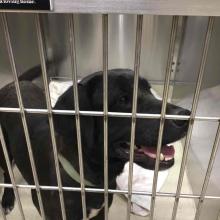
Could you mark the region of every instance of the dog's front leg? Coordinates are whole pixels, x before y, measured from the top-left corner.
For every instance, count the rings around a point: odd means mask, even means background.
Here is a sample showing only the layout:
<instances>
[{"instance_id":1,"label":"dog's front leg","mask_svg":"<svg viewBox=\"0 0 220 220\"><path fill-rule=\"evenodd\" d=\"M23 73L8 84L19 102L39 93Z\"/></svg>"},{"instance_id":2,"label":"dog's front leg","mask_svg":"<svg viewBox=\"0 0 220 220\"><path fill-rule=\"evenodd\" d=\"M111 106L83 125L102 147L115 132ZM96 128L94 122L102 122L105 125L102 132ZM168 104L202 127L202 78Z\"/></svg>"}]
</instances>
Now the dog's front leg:
<instances>
[{"instance_id":1,"label":"dog's front leg","mask_svg":"<svg viewBox=\"0 0 220 220\"><path fill-rule=\"evenodd\" d=\"M60 206L59 193L55 191L41 191L41 195L42 197L44 210L46 218L46 220L62 220L62 215ZM32 200L40 215L40 209L37 196L36 190L32 189L31 192L32 196Z\"/></svg>"},{"instance_id":2,"label":"dog's front leg","mask_svg":"<svg viewBox=\"0 0 220 220\"><path fill-rule=\"evenodd\" d=\"M14 205L15 196L12 188L6 188L5 187L4 192L2 199L2 206L4 210L5 214L9 214L12 209L13 209ZM11 183L10 177L7 169L4 173L4 182L7 183Z\"/></svg>"},{"instance_id":3,"label":"dog's front leg","mask_svg":"<svg viewBox=\"0 0 220 220\"><path fill-rule=\"evenodd\" d=\"M98 215L90 219L93 220L104 220L105 219L104 216L105 207L104 207L99 211ZM111 205L113 201L113 194L109 194L108 197L108 207L110 208Z\"/></svg>"}]
</instances>

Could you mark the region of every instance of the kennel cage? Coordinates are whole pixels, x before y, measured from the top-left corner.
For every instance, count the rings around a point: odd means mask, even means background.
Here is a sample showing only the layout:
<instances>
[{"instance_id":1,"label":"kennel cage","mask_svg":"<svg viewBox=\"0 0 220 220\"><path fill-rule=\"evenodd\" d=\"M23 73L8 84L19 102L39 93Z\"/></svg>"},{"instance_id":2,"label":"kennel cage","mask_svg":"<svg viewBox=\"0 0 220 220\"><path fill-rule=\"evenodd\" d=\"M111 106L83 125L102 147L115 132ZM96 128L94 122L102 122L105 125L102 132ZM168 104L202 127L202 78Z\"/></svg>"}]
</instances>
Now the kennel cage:
<instances>
[{"instance_id":1,"label":"kennel cage","mask_svg":"<svg viewBox=\"0 0 220 220\"><path fill-rule=\"evenodd\" d=\"M14 112L21 113L29 147L31 149L31 141L28 136L27 122L25 120L25 114L45 113L49 115L51 134L54 138L53 121L51 115L61 113L51 108L47 76L47 69L45 65L46 57L53 60L58 55L62 57L62 62L53 65L52 71L48 73L48 77L62 79L73 79L75 85L78 79L98 70L104 70L104 112L83 112L79 110L77 103L71 115L94 115L105 118L104 125L106 142L108 133L107 121L108 117L133 117L132 126L131 143L134 143L135 118L157 118L161 120L158 144L160 150L164 123L164 119L190 119L190 125L185 142L182 143L182 158L170 186L163 191L157 193L156 188L158 177L159 149L158 151L152 192L132 192L151 196L151 219L219 219L219 209L219 162L215 158L219 158L218 146L220 132L217 128L220 118L218 112L214 115L196 112L201 90L216 86L220 83L218 54L219 22L218 17L207 17L219 15L220 3L213 0L212 2L196 1L192 2L186 1L177 2L169 1L164 2L152 1L123 2L97 1L92 2L62 1L54 1L54 13L43 14L29 13L9 13L1 12L0 35L0 57L1 87L14 79L16 86L18 82L16 75L37 64L41 63L43 72L43 82L35 82L45 89L47 101L47 109L23 109L19 87L17 91L20 101L19 109L0 108L1 112ZM135 70L135 86L137 90L137 78L138 74L147 78L164 99L161 114L157 115L143 114L136 113L135 104L131 113L127 114L108 112L107 103L107 69L118 68L130 68ZM121 194L128 194L128 208L123 209L124 213L110 213L109 219L125 218L130 219L132 179L132 162L130 166L129 185L128 190L111 190L106 184L104 189L90 189L82 183L81 188L70 188L63 186L59 176L59 162L57 167L58 187L41 186L38 182L33 158L31 158L35 182L34 186L16 183L10 163L7 167L11 173L12 184L0 183L1 188L10 187L14 189L18 206L14 218L28 219L32 217L31 212L27 218L27 210L21 197L25 188L33 188L40 192L40 190L59 190L63 219L65 219L65 205L61 193L66 190L81 191L82 195L84 219L86 219L85 207L86 209L85 196L86 192L99 192L105 194L105 219L108 219L108 213L107 203L108 193ZM198 145L191 146L190 141L195 123L200 123L203 129L208 129L206 123L215 125L212 136L208 145L200 149ZM165 115L167 100L177 103L186 96L195 94L191 104L192 112L190 116ZM58 160L56 149L56 140L52 137L53 141L55 160ZM10 219L13 213L6 216L1 211L2 219ZM105 181L107 181L107 160L105 160ZM38 197L41 207L41 213L44 213L39 192ZM183 203L196 206L193 210L189 206L180 204ZM4 138L1 133L1 142L4 149ZM106 159L107 141L104 146ZM83 170L81 169L80 175L83 181ZM81 148L80 137L77 146ZM77 89L73 92L77 98ZM81 123L77 120L78 129ZM134 90L134 98L138 92ZM79 161L82 169L83 161ZM158 210L163 213L158 216ZM192 212L187 212L189 207ZM133 154L129 159L133 160ZM75 13L73 15L64 13ZM130 144L133 149L134 144ZM5 154L7 160L7 152ZM40 219L39 215L36 219Z\"/></svg>"}]
</instances>

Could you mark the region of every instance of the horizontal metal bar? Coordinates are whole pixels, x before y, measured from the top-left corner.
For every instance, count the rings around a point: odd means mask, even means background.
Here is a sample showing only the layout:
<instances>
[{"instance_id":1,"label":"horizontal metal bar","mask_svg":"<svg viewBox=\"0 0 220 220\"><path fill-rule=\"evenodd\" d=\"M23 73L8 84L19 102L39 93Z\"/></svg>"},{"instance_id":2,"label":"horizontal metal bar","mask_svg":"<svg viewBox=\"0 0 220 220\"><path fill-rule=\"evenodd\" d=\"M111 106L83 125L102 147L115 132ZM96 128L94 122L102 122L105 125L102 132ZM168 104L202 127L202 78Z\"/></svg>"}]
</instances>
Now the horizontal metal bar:
<instances>
[{"instance_id":1,"label":"horizontal metal bar","mask_svg":"<svg viewBox=\"0 0 220 220\"><path fill-rule=\"evenodd\" d=\"M209 121L216 122L220 121L220 116L195 116L194 120L197 121ZM161 115L162 114L156 114L140 113L136 113L136 118L155 119L160 119ZM80 116L94 116L98 117L100 116L104 116L104 112L102 111L79 111ZM191 116L179 115L174 115L166 114L164 119L177 120L189 120ZM47 114L50 112L46 109L36 109L24 108L25 113L36 114ZM109 112L107 113L108 117L132 117L132 113L118 112ZM53 114L66 115L74 115L76 114L75 110L58 110L53 109L52 112ZM0 107L0 112L16 113L20 113L21 112L19 108Z\"/></svg>"},{"instance_id":2,"label":"horizontal metal bar","mask_svg":"<svg viewBox=\"0 0 220 220\"><path fill-rule=\"evenodd\" d=\"M196 84L196 81L190 81L174 80L170 80L170 86L183 85L188 85L192 86ZM72 80L71 79L70 77L54 76L55 77L50 77L50 81L64 82L68 82ZM162 80L154 80L148 79L148 82L152 85L164 85L164 81ZM78 82L82 81L79 78Z\"/></svg>"},{"instance_id":3,"label":"horizontal metal bar","mask_svg":"<svg viewBox=\"0 0 220 220\"><path fill-rule=\"evenodd\" d=\"M166 197L175 198L176 194L174 193L161 192L157 192L156 195L156 197ZM199 199L200 197L200 195L196 194L180 194L180 198L189 199ZM85 190L86 192L97 193L103 193L105 192L103 188L87 188L86 186ZM128 190L122 190L108 189L108 193L115 194L121 194L123 195L128 194ZM60 188L56 186L52 186L40 185L40 189L43 190L58 191L59 189ZM82 188L78 187L67 187L63 186L62 189L63 191L80 192ZM19 189L36 189L36 186L34 185L30 185L18 184L15 186ZM134 191L133 189L132 194L135 195L139 195L152 196L152 193L147 191ZM207 195L203 198L206 199L220 200L220 196L215 196ZM0 188L13 188L13 185L11 184L0 183Z\"/></svg>"},{"instance_id":4,"label":"horizontal metal bar","mask_svg":"<svg viewBox=\"0 0 220 220\"><path fill-rule=\"evenodd\" d=\"M175 85L195 85L196 81L192 82L194 81L188 81L174 80L170 80L170 86ZM55 77L50 77L50 81L66 82L71 81L71 78L67 76L66 77L64 76L65 77L59 76L53 76ZM148 79L148 82L152 85L164 85L164 81L162 80L154 80ZM78 82L82 81L79 78Z\"/></svg>"},{"instance_id":5,"label":"horizontal metal bar","mask_svg":"<svg viewBox=\"0 0 220 220\"><path fill-rule=\"evenodd\" d=\"M197 82L196 81L192 82L194 81L190 81L174 80L170 80L170 85L193 85ZM71 81L71 78L67 76L52 76L54 77L50 77L50 81L53 82L51 81L66 82ZM156 80L156 79L154 80L148 79L148 82L152 85L164 85L164 81L162 80ZM82 80L80 79L77 81L79 82Z\"/></svg>"},{"instance_id":6,"label":"horizontal metal bar","mask_svg":"<svg viewBox=\"0 0 220 220\"><path fill-rule=\"evenodd\" d=\"M207 1L195 0L194 1L184 0L179 1L173 0L156 0L158 1L152 0L98 0L83 0L53 0L53 11L50 12L46 11L37 11L17 10L16 12L35 13L96 13L94 14L101 13L105 14L112 13L119 13L140 14L163 15L176 15L199 16L220 16L220 4L219 0L211 0ZM14 10L7 10L10 12L15 12ZM6 10L0 9L1 12Z\"/></svg>"}]
</instances>

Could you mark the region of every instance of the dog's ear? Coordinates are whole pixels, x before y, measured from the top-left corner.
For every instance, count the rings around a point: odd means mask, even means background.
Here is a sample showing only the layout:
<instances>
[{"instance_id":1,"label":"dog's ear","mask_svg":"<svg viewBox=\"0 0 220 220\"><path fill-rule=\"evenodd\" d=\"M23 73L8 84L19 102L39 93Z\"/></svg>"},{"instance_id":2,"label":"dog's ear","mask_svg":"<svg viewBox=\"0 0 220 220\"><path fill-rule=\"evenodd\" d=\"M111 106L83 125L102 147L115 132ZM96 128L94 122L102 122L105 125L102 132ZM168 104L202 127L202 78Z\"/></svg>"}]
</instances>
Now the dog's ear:
<instances>
[{"instance_id":1,"label":"dog's ear","mask_svg":"<svg viewBox=\"0 0 220 220\"><path fill-rule=\"evenodd\" d=\"M96 72L86 77L78 83L84 88L86 88L89 99L90 105L90 110L95 111L101 111L103 106L103 97L102 99L103 91L103 76L102 72Z\"/></svg>"},{"instance_id":2,"label":"dog's ear","mask_svg":"<svg viewBox=\"0 0 220 220\"><path fill-rule=\"evenodd\" d=\"M67 142L69 138L70 141L76 141L76 124L75 117L72 115L61 115L55 114L54 116L54 120L55 128L56 132L61 135L63 135ZM82 143L87 146L92 145L94 142L94 118L91 116L80 116L81 135L82 139ZM74 110L74 101L73 88L72 86L62 95L61 95L56 104L54 108L54 109L65 110ZM86 85L84 85L78 84L79 103L80 109L80 110L85 111L92 110L89 94L88 94Z\"/></svg>"}]
</instances>

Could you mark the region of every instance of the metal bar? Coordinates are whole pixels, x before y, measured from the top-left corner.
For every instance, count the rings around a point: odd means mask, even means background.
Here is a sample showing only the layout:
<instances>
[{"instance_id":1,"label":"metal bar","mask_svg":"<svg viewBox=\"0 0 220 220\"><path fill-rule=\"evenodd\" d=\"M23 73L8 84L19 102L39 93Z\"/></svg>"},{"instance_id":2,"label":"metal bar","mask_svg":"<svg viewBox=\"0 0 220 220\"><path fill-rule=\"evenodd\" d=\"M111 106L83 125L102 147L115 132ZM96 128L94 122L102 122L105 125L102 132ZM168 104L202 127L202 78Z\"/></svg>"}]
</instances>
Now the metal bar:
<instances>
[{"instance_id":1,"label":"metal bar","mask_svg":"<svg viewBox=\"0 0 220 220\"><path fill-rule=\"evenodd\" d=\"M68 18L69 31L70 39L70 51L71 61L72 75L73 87L74 101L75 113L76 111L75 118L76 123L77 143L78 148L79 166L80 175L81 195L82 203L83 219L86 220L87 218L86 205L84 176L83 161L82 149L81 136L80 117L79 110L79 98L78 94L77 75L77 67L76 56L75 43L74 24L74 15L69 15Z\"/></svg>"},{"instance_id":2,"label":"metal bar","mask_svg":"<svg viewBox=\"0 0 220 220\"><path fill-rule=\"evenodd\" d=\"M176 194L177 193L158 192L156 193L156 197L160 197L175 198ZM180 194L180 198L191 199L199 199L200 197L200 195L190 194ZM85 188L86 193L87 192L94 193L104 193L104 189L98 188ZM120 194L125 195L123 194L128 194L128 190L122 190L108 189L108 193L115 194ZM62 187L63 191L76 192L81 192L81 188L79 187ZM41 185L40 188L41 190L45 190L49 191L50 190L52 191L59 190L58 186L49 186ZM17 184L16 187L22 190L23 189L36 189L36 186L34 185L27 185ZM132 194L139 195L152 196L152 192L138 191L132 191ZM207 195L203 198L205 199L214 200L220 200L220 196L212 196ZM13 188L13 186L12 184L8 184L0 183L0 188Z\"/></svg>"},{"instance_id":3,"label":"metal bar","mask_svg":"<svg viewBox=\"0 0 220 220\"><path fill-rule=\"evenodd\" d=\"M178 84L179 85L191 85L196 83L197 82L190 81L190 82L178 80L171 79L170 81L170 85L174 85ZM55 77L50 77L50 81L56 81L61 82L59 81L63 82L61 81L66 82L71 80L71 78L70 77L54 76ZM164 83L165 82L161 80L157 80L149 79L148 81L152 86L152 84L155 85L163 85ZM79 78L78 82L81 81ZM175 60L174 62L176 62Z\"/></svg>"},{"instance_id":4,"label":"metal bar","mask_svg":"<svg viewBox=\"0 0 220 220\"><path fill-rule=\"evenodd\" d=\"M176 46L173 60L174 64L173 69L173 73L178 72L178 64L180 61L180 55L182 54L183 46L183 42L185 34L187 19L189 18L185 16L180 16L179 19L178 26L178 30ZM173 78L173 80L170 80L170 85L177 85L175 84L184 85L194 84L197 83L192 81L188 82L178 80L176 80L176 75L177 77L176 73Z\"/></svg>"},{"instance_id":5,"label":"metal bar","mask_svg":"<svg viewBox=\"0 0 220 220\"><path fill-rule=\"evenodd\" d=\"M194 120L197 121L202 121L219 122L220 118L219 116L195 116ZM140 113L136 113L136 118L155 119L159 119L161 118L161 114L154 114ZM79 111L79 114L83 116L94 116L99 117L104 116L104 112L100 111ZM191 116L183 115L171 115L167 114L163 117L166 119L177 120L189 120ZM48 114L48 110L46 109L36 109L24 108L24 112L26 113L37 114ZM132 113L118 112L109 112L107 113L108 117L132 117ZM76 114L75 110L58 110L52 109L52 113L54 114L63 115L74 115ZM0 112L2 112L21 113L20 109L18 108L0 107Z\"/></svg>"},{"instance_id":6,"label":"metal bar","mask_svg":"<svg viewBox=\"0 0 220 220\"><path fill-rule=\"evenodd\" d=\"M127 213L127 220L130 220L131 204L132 189L133 171L134 150L135 140L136 117L137 108L138 88L139 77L140 63L141 49L142 35L143 19L143 15L138 15L137 18L136 34L135 51L134 70L134 87L133 92L132 111L132 117L131 130L130 149L129 167L128 186L128 194Z\"/></svg>"},{"instance_id":7,"label":"metal bar","mask_svg":"<svg viewBox=\"0 0 220 220\"><path fill-rule=\"evenodd\" d=\"M36 170L36 167L33 155L31 143L29 133L25 112L20 89L17 72L15 61L12 48L10 37L10 35L7 22L6 14L2 12L1 16L6 43L7 48L10 62L11 66L17 95L18 101L21 117L22 123L24 130L25 137L27 145L28 152L31 166L31 171L32 169L34 183L36 186L36 190L39 204L40 208L40 212L43 219L45 219L45 215L43 207L42 199L40 190L39 186L39 182Z\"/></svg>"},{"instance_id":8,"label":"metal bar","mask_svg":"<svg viewBox=\"0 0 220 220\"><path fill-rule=\"evenodd\" d=\"M178 27L177 33L175 46L173 60L172 73L171 78L174 80L170 80L170 85L172 85L173 86L171 92L170 97L173 98L173 96L174 90L176 85L179 84L177 80L176 79L179 72L180 56L182 52L183 46L183 42L185 33L187 17L183 16L179 16ZM190 83L193 84L193 82Z\"/></svg>"},{"instance_id":9,"label":"metal bar","mask_svg":"<svg viewBox=\"0 0 220 220\"><path fill-rule=\"evenodd\" d=\"M3 220L7 220L6 217L6 215L4 213L3 208L0 202L0 212L2 216Z\"/></svg>"},{"instance_id":10,"label":"metal bar","mask_svg":"<svg viewBox=\"0 0 220 220\"><path fill-rule=\"evenodd\" d=\"M158 175L160 159L160 154L161 150L163 133L165 120L166 109L169 91L169 82L171 77L172 63L175 46L175 42L177 33L178 25L178 18L179 17L175 16L173 18L171 31L169 47L167 64L165 78L165 82L163 94L163 98L162 105L160 123L158 139L157 147L157 151L155 168L153 181L152 194L151 202L150 215L150 219L153 220L154 214L155 203L157 186Z\"/></svg>"},{"instance_id":11,"label":"metal bar","mask_svg":"<svg viewBox=\"0 0 220 220\"><path fill-rule=\"evenodd\" d=\"M82 14L86 13L95 14L107 13L116 14L133 14L164 15L176 15L199 16L220 16L220 3L218 0L202 1L190 1L186 0L178 1L168 0L164 1L142 0L128 1L102 0L85 1L75 0L62 0L64 1L57 0L53 0L53 9L51 12L47 11L33 10L7 10L13 13L17 12L21 13L73 13ZM1 12L5 11L4 9L0 9Z\"/></svg>"},{"instance_id":12,"label":"metal bar","mask_svg":"<svg viewBox=\"0 0 220 220\"><path fill-rule=\"evenodd\" d=\"M18 203L18 207L21 217L21 219L25 220L25 217L21 202L20 197L18 191L17 187L16 189L16 184L14 175L11 163L9 157L6 144L5 139L3 133L1 123L0 125L0 142L2 146L2 151L3 149L4 156L7 166L8 171L10 176L11 182L13 186L13 189L17 203Z\"/></svg>"},{"instance_id":13,"label":"metal bar","mask_svg":"<svg viewBox=\"0 0 220 220\"><path fill-rule=\"evenodd\" d=\"M176 194L176 196L174 204L172 216L172 220L175 220L176 218L177 211L179 202L179 196L181 192L182 185L187 159L189 148L190 141L192 133L194 121L198 104L199 97L204 73L205 66L207 58L208 50L211 37L214 23L214 17L210 17L208 23L207 29L206 36L203 49L201 62L200 65L196 87L193 100L191 113L189 122L189 126L188 131L186 137L183 154L180 171L177 187Z\"/></svg>"},{"instance_id":14,"label":"metal bar","mask_svg":"<svg viewBox=\"0 0 220 220\"><path fill-rule=\"evenodd\" d=\"M220 121L219 123L215 139L213 147L210 158L208 166L205 177L202 189L199 200L197 207L195 216L195 220L199 220L201 212L201 210L203 205L204 199L208 186L211 174L211 173L214 163L216 155L220 141Z\"/></svg>"},{"instance_id":15,"label":"metal bar","mask_svg":"<svg viewBox=\"0 0 220 220\"><path fill-rule=\"evenodd\" d=\"M104 118L103 116L104 124L104 188L105 194L104 192L105 216L105 220L108 220L108 15L104 15L103 14L102 19L103 43L103 100Z\"/></svg>"},{"instance_id":16,"label":"metal bar","mask_svg":"<svg viewBox=\"0 0 220 220\"><path fill-rule=\"evenodd\" d=\"M196 83L197 82L190 81L190 82L178 80L171 79L170 81L170 85L192 85ZM54 76L55 77L50 77L50 81L66 82L70 81L71 79L70 77ZM165 82L161 80L157 80L149 79L148 81L152 86L152 84L155 85L163 85L164 83ZM174 62L178 64L178 61L176 61L176 58ZM78 82L82 81L79 78ZM183 18L188 18L186 17L185 17Z\"/></svg>"},{"instance_id":17,"label":"metal bar","mask_svg":"<svg viewBox=\"0 0 220 220\"><path fill-rule=\"evenodd\" d=\"M38 47L42 71L43 82L44 86L46 101L46 103L48 111L48 116L50 131L51 135L52 145L54 157L56 174L57 178L57 181L59 189L59 195L61 207L62 217L63 220L66 220L66 216L64 198L62 190L62 181L60 171L58 156L56 139L55 136L55 131L54 127L52 111L51 102L48 83L46 66L45 59L46 58L45 54L45 50L43 40L42 31L40 21L39 14L35 14L35 23L37 34L38 43Z\"/></svg>"}]
</instances>

